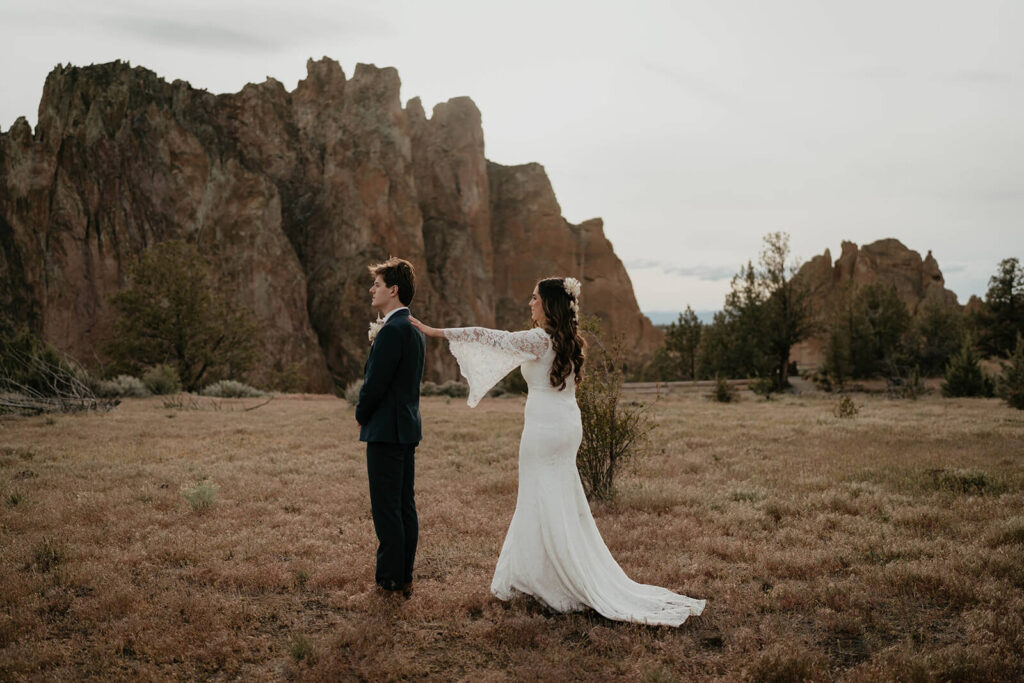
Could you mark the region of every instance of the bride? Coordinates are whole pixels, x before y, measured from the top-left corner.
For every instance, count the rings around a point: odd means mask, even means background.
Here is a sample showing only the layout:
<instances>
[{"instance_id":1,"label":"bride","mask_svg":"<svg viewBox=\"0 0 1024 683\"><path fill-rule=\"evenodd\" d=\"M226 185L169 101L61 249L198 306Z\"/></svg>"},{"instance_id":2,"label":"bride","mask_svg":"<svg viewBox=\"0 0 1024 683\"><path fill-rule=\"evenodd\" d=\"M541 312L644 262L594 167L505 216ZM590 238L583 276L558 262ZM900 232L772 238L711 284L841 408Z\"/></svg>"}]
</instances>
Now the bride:
<instances>
[{"instance_id":1,"label":"bride","mask_svg":"<svg viewBox=\"0 0 1024 683\"><path fill-rule=\"evenodd\" d=\"M627 577L609 552L592 517L576 467L576 454L582 439L581 417L575 398L576 383L583 379L583 341L578 329L580 283L573 278L550 278L539 281L529 301L534 327L529 331L509 332L476 327L436 329L412 318L411 322L427 336L447 339L451 350L470 386L468 405L473 408L495 384L518 365L529 387L519 454L519 484L516 508L502 547L491 586L492 594L505 601L519 592L531 595L558 611L565 612L590 607L611 620L675 626L702 612L706 601L687 597L659 587L636 583Z\"/></svg>"}]
</instances>

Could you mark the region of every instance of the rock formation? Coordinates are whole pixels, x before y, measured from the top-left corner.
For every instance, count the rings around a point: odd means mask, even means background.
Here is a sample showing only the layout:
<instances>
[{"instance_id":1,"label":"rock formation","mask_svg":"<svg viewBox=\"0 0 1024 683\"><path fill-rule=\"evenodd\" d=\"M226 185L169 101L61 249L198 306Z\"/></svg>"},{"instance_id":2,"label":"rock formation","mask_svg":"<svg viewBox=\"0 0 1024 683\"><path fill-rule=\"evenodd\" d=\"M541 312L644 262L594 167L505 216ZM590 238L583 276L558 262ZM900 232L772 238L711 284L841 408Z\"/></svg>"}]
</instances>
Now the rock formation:
<instances>
[{"instance_id":1,"label":"rock formation","mask_svg":"<svg viewBox=\"0 0 1024 683\"><path fill-rule=\"evenodd\" d=\"M31 328L49 342L86 363L97 361L114 322L109 296L125 285L131 267L149 245L174 238L195 241L214 263L225 291L252 310L259 323L262 359L251 380L269 386L296 375L305 390L326 391L360 377L367 349L366 327L370 317L367 265L395 254L411 260L419 275L414 310L424 319L441 326L477 324L519 329L527 315L526 302L535 280L546 275L574 275L584 282L583 311L597 314L639 354L655 350L662 336L638 310L629 279L597 219L575 226L565 221L541 165L506 167L486 161L479 111L468 97L437 105L428 120L417 98L402 107L396 70L359 64L350 80L335 61L324 59L307 63L307 77L290 93L273 78L233 94L215 95L121 62L87 67L57 66L47 78L34 133L23 118L0 136L0 315ZM456 377L457 370L442 345L433 343L428 353L428 376L437 380Z\"/></svg>"},{"instance_id":2,"label":"rock formation","mask_svg":"<svg viewBox=\"0 0 1024 683\"><path fill-rule=\"evenodd\" d=\"M882 239L859 248L852 242L842 241L842 253L833 265L829 249L802 265L796 277L804 280L811 289L813 309L819 322L825 323L845 288L881 283L893 286L910 314L914 316L927 303L934 303L945 307L960 308L955 293L945 288L944 279L937 263L930 251L923 260L919 253L908 248L896 239ZM824 334L801 342L791 350L791 358L801 368L815 367L823 362Z\"/></svg>"}]
</instances>

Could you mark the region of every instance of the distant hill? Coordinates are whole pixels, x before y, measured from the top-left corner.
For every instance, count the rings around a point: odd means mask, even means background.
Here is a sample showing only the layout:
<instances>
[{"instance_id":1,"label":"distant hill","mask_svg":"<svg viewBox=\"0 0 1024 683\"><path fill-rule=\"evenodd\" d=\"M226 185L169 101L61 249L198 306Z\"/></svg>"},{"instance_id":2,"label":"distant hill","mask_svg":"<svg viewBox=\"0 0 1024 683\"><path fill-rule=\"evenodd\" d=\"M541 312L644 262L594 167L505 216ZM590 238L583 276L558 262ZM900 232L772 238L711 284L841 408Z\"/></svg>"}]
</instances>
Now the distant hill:
<instances>
[{"instance_id":1,"label":"distant hill","mask_svg":"<svg viewBox=\"0 0 1024 683\"><path fill-rule=\"evenodd\" d=\"M655 326L666 326L677 321L682 311L671 311L659 310L657 311L644 311L644 315L646 315ZM718 311L708 310L699 310L695 312L698 318L702 323L709 324L713 321L713 316Z\"/></svg>"}]
</instances>

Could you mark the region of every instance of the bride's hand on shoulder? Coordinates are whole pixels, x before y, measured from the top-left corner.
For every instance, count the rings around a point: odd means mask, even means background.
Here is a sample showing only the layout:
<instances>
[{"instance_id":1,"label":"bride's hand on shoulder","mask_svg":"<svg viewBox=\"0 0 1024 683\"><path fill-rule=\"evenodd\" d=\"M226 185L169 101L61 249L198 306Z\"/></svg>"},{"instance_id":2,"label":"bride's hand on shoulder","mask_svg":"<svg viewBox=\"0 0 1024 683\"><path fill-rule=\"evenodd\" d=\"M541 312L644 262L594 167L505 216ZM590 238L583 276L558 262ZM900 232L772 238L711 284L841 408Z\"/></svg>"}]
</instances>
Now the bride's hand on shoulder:
<instances>
[{"instance_id":1,"label":"bride's hand on shoulder","mask_svg":"<svg viewBox=\"0 0 1024 683\"><path fill-rule=\"evenodd\" d=\"M444 337L443 330L431 327L426 325L411 315L409 319L413 326L420 330L423 334L429 337L439 337L437 338Z\"/></svg>"}]
</instances>

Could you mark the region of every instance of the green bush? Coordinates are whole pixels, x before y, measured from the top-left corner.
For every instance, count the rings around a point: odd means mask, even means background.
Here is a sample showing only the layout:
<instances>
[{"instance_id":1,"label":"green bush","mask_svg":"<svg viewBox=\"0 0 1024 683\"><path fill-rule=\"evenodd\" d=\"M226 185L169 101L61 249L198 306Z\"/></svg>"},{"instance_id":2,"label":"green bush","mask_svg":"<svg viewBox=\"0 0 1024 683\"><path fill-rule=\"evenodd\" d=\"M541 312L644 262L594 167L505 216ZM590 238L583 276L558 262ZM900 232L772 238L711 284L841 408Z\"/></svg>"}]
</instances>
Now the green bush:
<instances>
[{"instance_id":1,"label":"green bush","mask_svg":"<svg viewBox=\"0 0 1024 683\"><path fill-rule=\"evenodd\" d=\"M96 392L100 397L109 398L143 398L151 395L150 391L140 379L129 375L120 375L111 380L102 380L96 383Z\"/></svg>"},{"instance_id":2,"label":"green bush","mask_svg":"<svg viewBox=\"0 0 1024 683\"><path fill-rule=\"evenodd\" d=\"M854 417L859 413L859 409L849 395L843 395L836 403L833 407L833 416L840 418L850 418Z\"/></svg>"},{"instance_id":3,"label":"green bush","mask_svg":"<svg viewBox=\"0 0 1024 683\"><path fill-rule=\"evenodd\" d=\"M757 395L761 396L767 400L771 400L771 394L776 388L775 382L769 377L755 377L749 381L748 386L751 391Z\"/></svg>"},{"instance_id":4,"label":"green bush","mask_svg":"<svg viewBox=\"0 0 1024 683\"><path fill-rule=\"evenodd\" d=\"M421 396L446 396L450 398L464 398L468 396L469 389L467 384L454 380L450 380L440 385L430 381L422 382L420 390Z\"/></svg>"},{"instance_id":5,"label":"green bush","mask_svg":"<svg viewBox=\"0 0 1024 683\"><path fill-rule=\"evenodd\" d=\"M1020 410L1024 410L1024 336L1018 333L1014 352L1011 357L1009 363L1004 369L998 383L998 395L1010 406Z\"/></svg>"},{"instance_id":6,"label":"green bush","mask_svg":"<svg viewBox=\"0 0 1024 683\"><path fill-rule=\"evenodd\" d=\"M520 370L516 369L507 375L498 385L501 393L514 396L524 395L528 393L528 388L527 383Z\"/></svg>"},{"instance_id":7,"label":"green bush","mask_svg":"<svg viewBox=\"0 0 1024 683\"><path fill-rule=\"evenodd\" d=\"M176 369L172 366L168 364L159 364L146 371L142 378L142 381L150 392L155 395L168 395L180 392L182 387L181 382Z\"/></svg>"},{"instance_id":8,"label":"green bush","mask_svg":"<svg viewBox=\"0 0 1024 683\"><path fill-rule=\"evenodd\" d=\"M715 383L709 398L715 401L723 403L729 403L736 400L736 390L725 377L716 376Z\"/></svg>"},{"instance_id":9,"label":"green bush","mask_svg":"<svg viewBox=\"0 0 1024 683\"><path fill-rule=\"evenodd\" d=\"M969 336L964 339L959 352L952 357L945 373L945 380L942 385L942 395L948 397L992 397L994 390L993 381L982 371L978 356L974 350L971 338Z\"/></svg>"},{"instance_id":10,"label":"green bush","mask_svg":"<svg viewBox=\"0 0 1024 683\"><path fill-rule=\"evenodd\" d=\"M891 398L915 400L929 391L925 386L918 367L916 365L905 377L898 374L891 374L887 379L887 389Z\"/></svg>"},{"instance_id":11,"label":"green bush","mask_svg":"<svg viewBox=\"0 0 1024 683\"><path fill-rule=\"evenodd\" d=\"M204 388L201 393L204 396L224 398L252 398L265 396L265 393L247 384L233 380L220 380Z\"/></svg>"},{"instance_id":12,"label":"green bush","mask_svg":"<svg viewBox=\"0 0 1024 683\"><path fill-rule=\"evenodd\" d=\"M439 386L439 394L454 398L466 398L469 394L469 388L467 384L456 380L450 380Z\"/></svg>"}]
</instances>

